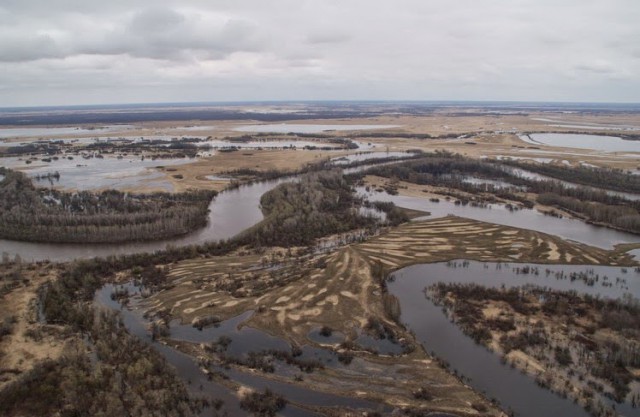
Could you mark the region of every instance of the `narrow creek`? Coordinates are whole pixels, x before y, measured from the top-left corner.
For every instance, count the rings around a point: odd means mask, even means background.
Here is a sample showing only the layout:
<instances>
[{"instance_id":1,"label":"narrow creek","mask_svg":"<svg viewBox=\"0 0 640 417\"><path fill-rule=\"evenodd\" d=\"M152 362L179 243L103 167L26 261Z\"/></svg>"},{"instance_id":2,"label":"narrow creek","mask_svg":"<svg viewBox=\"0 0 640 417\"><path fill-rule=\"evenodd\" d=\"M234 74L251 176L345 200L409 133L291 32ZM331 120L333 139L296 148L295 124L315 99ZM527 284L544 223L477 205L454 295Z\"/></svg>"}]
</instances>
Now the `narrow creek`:
<instances>
[{"instance_id":1,"label":"narrow creek","mask_svg":"<svg viewBox=\"0 0 640 417\"><path fill-rule=\"evenodd\" d=\"M94 301L96 305L119 311L123 318L123 322L130 333L150 344L175 368L177 375L187 383L187 387L193 395L206 397L213 401L217 399L224 401L223 409L231 415L249 415L240 406L238 395L228 387L208 378L200 364L193 358L168 345L154 341L151 337L148 328L149 323L143 316L141 310L136 308L136 296L132 297L130 307L124 307L112 299L111 295L117 287L122 289L122 285L107 284L97 291ZM259 330L241 325L252 315L254 311L248 311L222 322L218 325L199 330L190 325L184 325L175 320L171 324L171 340L198 343L216 342L220 336L226 336L232 339L227 351L230 356L237 358L245 358L250 352L271 349L285 351L291 351L291 345L282 339L271 336ZM365 411L390 411L389 407L370 401L327 393L280 381L261 376L258 372L244 371L237 368L214 365L208 369L225 375L232 381L259 391L268 388L274 392L282 395L291 402L307 406L326 407L342 406ZM334 352L308 345L303 347L300 359L320 361L327 367L341 367ZM313 417L321 415L289 403L278 415L285 417ZM277 363L275 374L292 378L302 372L287 365ZM124 286L130 294L138 294L141 289L130 283ZM202 415L207 415L210 410L205 409Z\"/></svg>"}]
</instances>

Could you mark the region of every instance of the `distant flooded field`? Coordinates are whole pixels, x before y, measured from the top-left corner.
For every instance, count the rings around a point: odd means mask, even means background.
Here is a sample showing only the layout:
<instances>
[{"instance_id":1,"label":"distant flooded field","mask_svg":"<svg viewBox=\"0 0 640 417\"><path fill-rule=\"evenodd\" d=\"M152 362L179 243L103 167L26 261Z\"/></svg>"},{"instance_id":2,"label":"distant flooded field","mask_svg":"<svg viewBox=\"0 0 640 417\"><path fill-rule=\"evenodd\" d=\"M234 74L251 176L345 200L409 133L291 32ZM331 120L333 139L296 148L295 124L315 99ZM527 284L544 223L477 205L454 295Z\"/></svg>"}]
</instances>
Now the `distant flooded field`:
<instances>
[{"instance_id":1,"label":"distant flooded field","mask_svg":"<svg viewBox=\"0 0 640 417\"><path fill-rule=\"evenodd\" d=\"M587 149L608 152L640 152L640 141L625 140L619 137L610 136L579 134L551 133L537 133L533 134L520 136L521 139L532 144Z\"/></svg>"}]
</instances>

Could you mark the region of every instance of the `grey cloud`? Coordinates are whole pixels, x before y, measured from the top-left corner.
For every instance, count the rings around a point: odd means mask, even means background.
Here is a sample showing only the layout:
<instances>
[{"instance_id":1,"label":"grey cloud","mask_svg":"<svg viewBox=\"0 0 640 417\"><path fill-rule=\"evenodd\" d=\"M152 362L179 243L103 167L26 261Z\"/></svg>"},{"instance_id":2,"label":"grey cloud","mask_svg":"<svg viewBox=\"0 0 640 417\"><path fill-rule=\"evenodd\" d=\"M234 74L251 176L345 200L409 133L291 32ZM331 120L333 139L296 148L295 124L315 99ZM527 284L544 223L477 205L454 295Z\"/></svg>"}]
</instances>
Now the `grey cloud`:
<instances>
[{"instance_id":1,"label":"grey cloud","mask_svg":"<svg viewBox=\"0 0 640 417\"><path fill-rule=\"evenodd\" d=\"M260 50L264 42L257 35L255 26L239 19L218 19L211 21L196 14L187 15L171 9L151 8L136 13L131 17L122 16L115 20L114 28L108 30L97 28L88 36L80 36L71 29L57 28L53 31L60 35L58 40L48 35L21 35L19 30L15 29L8 35L0 38L0 61L8 62L31 61L52 58L65 58L82 54L99 55L128 55L134 57L169 60L192 59L194 54L207 59L220 59L234 52Z\"/></svg>"},{"instance_id":2,"label":"grey cloud","mask_svg":"<svg viewBox=\"0 0 640 417\"><path fill-rule=\"evenodd\" d=\"M172 60L177 59L187 59L195 53L208 59L219 59L233 52L246 51L255 51L260 49L261 43L257 36L255 27L248 23L238 20L228 20L224 22L203 20L195 16L188 16L172 10L153 9L136 14L126 27L110 35L103 45L91 52L98 54L103 53L114 53L127 54L134 57Z\"/></svg>"},{"instance_id":3,"label":"grey cloud","mask_svg":"<svg viewBox=\"0 0 640 417\"><path fill-rule=\"evenodd\" d=\"M176 29L185 29L184 24L186 20L183 15L171 9L161 8L152 8L136 13L135 15L128 25L130 30L134 33L138 33L143 35L152 34L160 34L168 32L172 32Z\"/></svg>"},{"instance_id":4,"label":"grey cloud","mask_svg":"<svg viewBox=\"0 0 640 417\"><path fill-rule=\"evenodd\" d=\"M59 58L64 56L64 53L58 44L48 35L33 35L27 34L24 36L18 36L14 34L3 36L0 42L0 62L19 62L50 58Z\"/></svg>"},{"instance_id":5,"label":"grey cloud","mask_svg":"<svg viewBox=\"0 0 640 417\"><path fill-rule=\"evenodd\" d=\"M347 42L352 39L352 36L343 33L333 32L326 33L316 33L308 35L305 42L312 44L327 44L342 43Z\"/></svg>"},{"instance_id":6,"label":"grey cloud","mask_svg":"<svg viewBox=\"0 0 640 417\"><path fill-rule=\"evenodd\" d=\"M82 103L88 97L97 102L166 100L170 101L315 98L323 99L396 98L419 99L534 99L640 101L640 51L635 40L640 39L640 26L636 22L640 4L637 0L568 0L561 2L554 0L428 0L356 0L344 1L254 0L135 0L1 0L0 11L0 86L3 90L3 104L54 104L64 90L64 100Z\"/></svg>"},{"instance_id":7,"label":"grey cloud","mask_svg":"<svg viewBox=\"0 0 640 417\"><path fill-rule=\"evenodd\" d=\"M590 63L585 63L577 65L574 68L579 71L590 73L601 74L611 74L615 73L615 68L608 63L602 62L594 62Z\"/></svg>"}]
</instances>

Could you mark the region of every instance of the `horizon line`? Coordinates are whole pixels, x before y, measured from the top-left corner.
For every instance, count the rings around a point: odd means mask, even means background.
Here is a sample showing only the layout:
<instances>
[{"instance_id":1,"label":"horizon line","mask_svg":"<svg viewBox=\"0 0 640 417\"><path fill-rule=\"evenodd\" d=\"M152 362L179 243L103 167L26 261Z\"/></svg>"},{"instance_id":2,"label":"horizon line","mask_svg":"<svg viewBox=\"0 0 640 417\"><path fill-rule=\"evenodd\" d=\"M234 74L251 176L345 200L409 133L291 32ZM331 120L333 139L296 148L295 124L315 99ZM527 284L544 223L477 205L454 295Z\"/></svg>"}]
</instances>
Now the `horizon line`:
<instances>
[{"instance_id":1,"label":"horizon line","mask_svg":"<svg viewBox=\"0 0 640 417\"><path fill-rule=\"evenodd\" d=\"M333 103L372 104L376 103L385 104L438 104L443 105L450 104L487 105L488 108L492 105L560 105L565 106L569 105L580 106L590 105L629 106L640 106L640 101L634 102L596 101L549 101L527 100L450 100L386 99L311 99L279 100L231 100L209 101L183 101L131 102L91 104L50 104L19 106L1 106L0 111L18 110L55 109L98 108L155 106L186 106L209 105L228 105L259 104L263 105L282 104L290 104Z\"/></svg>"}]
</instances>

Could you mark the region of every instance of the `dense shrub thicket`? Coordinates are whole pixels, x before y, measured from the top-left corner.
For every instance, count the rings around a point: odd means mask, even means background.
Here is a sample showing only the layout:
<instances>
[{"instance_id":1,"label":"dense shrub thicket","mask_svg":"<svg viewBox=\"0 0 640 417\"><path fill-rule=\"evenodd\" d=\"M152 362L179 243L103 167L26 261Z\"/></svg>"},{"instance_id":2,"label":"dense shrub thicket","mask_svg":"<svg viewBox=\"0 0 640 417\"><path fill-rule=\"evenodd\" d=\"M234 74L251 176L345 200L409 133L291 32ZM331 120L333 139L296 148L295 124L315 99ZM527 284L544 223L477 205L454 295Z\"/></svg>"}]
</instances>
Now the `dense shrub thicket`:
<instances>
[{"instance_id":1,"label":"dense shrub thicket","mask_svg":"<svg viewBox=\"0 0 640 417\"><path fill-rule=\"evenodd\" d=\"M299 181L283 184L263 195L260 202L266 219L248 232L256 243L267 246L272 245L289 246L310 244L315 239L327 235L344 232L361 227L372 226L376 220L361 215L358 210L360 206L350 186L342 175L341 170L313 173L301 177Z\"/></svg>"}]
</instances>

